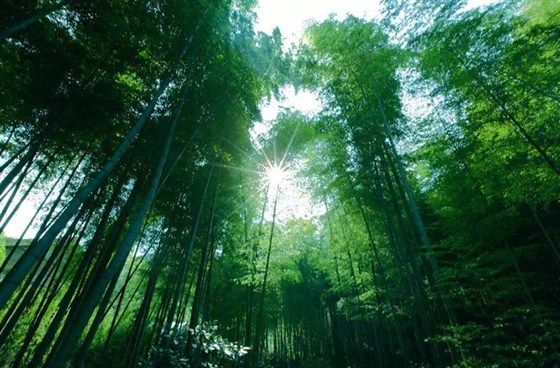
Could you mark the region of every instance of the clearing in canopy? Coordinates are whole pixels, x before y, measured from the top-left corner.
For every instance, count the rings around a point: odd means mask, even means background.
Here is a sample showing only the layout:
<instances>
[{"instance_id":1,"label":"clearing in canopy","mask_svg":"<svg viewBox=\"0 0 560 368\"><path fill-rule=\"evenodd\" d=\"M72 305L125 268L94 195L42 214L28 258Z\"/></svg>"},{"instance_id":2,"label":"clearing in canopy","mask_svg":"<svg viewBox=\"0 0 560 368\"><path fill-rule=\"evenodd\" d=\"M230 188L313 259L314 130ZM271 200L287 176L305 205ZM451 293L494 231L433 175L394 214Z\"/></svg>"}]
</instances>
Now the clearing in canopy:
<instances>
[{"instance_id":1,"label":"clearing in canopy","mask_svg":"<svg viewBox=\"0 0 560 368\"><path fill-rule=\"evenodd\" d=\"M372 18L348 14L307 21L298 41L289 43L278 27L269 33L258 29L260 2L252 0L2 0L0 14L0 367L229 368L525 368L560 367L560 2L556 0L494 0L477 7L467 0L371 0ZM317 107L307 110L285 106L304 97ZM306 0L280 18L306 9Z\"/></svg>"}]
</instances>

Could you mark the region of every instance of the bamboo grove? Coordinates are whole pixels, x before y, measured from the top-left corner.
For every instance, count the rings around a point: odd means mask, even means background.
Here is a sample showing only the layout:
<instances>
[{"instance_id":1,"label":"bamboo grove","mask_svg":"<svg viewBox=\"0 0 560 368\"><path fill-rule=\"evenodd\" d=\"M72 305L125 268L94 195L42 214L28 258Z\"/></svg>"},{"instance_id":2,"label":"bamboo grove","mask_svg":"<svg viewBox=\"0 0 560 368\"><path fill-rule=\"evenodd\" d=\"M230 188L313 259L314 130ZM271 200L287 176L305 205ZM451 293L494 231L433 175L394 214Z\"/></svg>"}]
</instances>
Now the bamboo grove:
<instances>
[{"instance_id":1,"label":"bamboo grove","mask_svg":"<svg viewBox=\"0 0 560 368\"><path fill-rule=\"evenodd\" d=\"M560 202L560 63L560 4L553 0L506 0L481 8L468 9L468 1L382 0L380 17L370 21L354 17L310 23L300 44L286 47L278 30L269 35L254 30L256 0L104 0L4 1L0 9L0 232L5 232L33 204L17 238L2 236L0 244L0 367L554 367L560 365ZM313 117L291 110L282 111L270 130L255 137L251 126L262 119L259 107L287 86L315 92L323 105ZM268 158L311 196L312 216L282 216L283 203L291 201L289 191L260 172Z\"/></svg>"}]
</instances>

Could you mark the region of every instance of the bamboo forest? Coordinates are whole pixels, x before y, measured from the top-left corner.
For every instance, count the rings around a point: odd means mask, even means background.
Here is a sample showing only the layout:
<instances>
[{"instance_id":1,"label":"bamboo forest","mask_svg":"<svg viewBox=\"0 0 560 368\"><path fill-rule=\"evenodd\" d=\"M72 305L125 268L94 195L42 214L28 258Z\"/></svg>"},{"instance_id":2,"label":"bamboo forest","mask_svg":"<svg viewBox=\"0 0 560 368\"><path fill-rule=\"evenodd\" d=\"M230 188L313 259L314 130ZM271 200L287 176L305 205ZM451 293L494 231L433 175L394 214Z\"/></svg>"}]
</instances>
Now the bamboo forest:
<instances>
[{"instance_id":1,"label":"bamboo forest","mask_svg":"<svg viewBox=\"0 0 560 368\"><path fill-rule=\"evenodd\" d=\"M311 4L353 5L358 0L0 0L0 367L99 367L398 368L497 367L515 368L560 367L560 0L361 0L368 13L328 11L323 18L313 18ZM272 20L306 18L297 38L275 25L263 31L260 9L267 2L284 11L271 14Z\"/></svg>"}]
</instances>

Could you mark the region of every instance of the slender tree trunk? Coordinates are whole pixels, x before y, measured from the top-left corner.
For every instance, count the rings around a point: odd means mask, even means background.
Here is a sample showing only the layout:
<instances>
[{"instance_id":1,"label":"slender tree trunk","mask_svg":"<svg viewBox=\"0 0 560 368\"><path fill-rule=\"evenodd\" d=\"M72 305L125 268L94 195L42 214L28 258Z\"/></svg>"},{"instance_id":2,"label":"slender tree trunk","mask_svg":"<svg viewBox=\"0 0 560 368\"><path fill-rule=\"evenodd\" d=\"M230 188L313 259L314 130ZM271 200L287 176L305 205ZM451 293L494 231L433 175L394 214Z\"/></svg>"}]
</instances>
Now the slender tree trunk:
<instances>
[{"instance_id":1,"label":"slender tree trunk","mask_svg":"<svg viewBox=\"0 0 560 368\"><path fill-rule=\"evenodd\" d=\"M216 185L214 193L207 234L205 242L202 249L194 295L193 300L189 325L189 330L193 330L197 327L199 318L200 306L202 298L204 285L204 273L206 266L209 250L213 242L214 222L215 213L218 189L219 187L219 172L216 181ZM194 335L190 332L187 337L186 350L187 357L194 357L192 347L194 340Z\"/></svg>"},{"instance_id":2,"label":"slender tree trunk","mask_svg":"<svg viewBox=\"0 0 560 368\"><path fill-rule=\"evenodd\" d=\"M0 144L0 159L9 145L13 135L17 129L17 125L14 125L10 130L10 131L5 141ZM1 169L0 172L2 171Z\"/></svg>"},{"instance_id":3,"label":"slender tree trunk","mask_svg":"<svg viewBox=\"0 0 560 368\"><path fill-rule=\"evenodd\" d=\"M63 212L59 215L57 219L34 246L29 248L10 272L0 283L0 310L4 307L19 285L36 262L43 258L48 248L56 237L68 222L77 212L84 202L108 177L145 124L151 116L160 97L166 90L180 65L180 61L184 58L194 38L194 32L188 39L177 60L165 74L160 85L141 115L120 145L110 159L91 181L79 190ZM32 148L29 152L33 152Z\"/></svg>"},{"instance_id":4,"label":"slender tree trunk","mask_svg":"<svg viewBox=\"0 0 560 368\"><path fill-rule=\"evenodd\" d=\"M346 253L348 257L348 263L349 273L352 279L354 291L354 293L358 293L358 284L354 268L354 264L350 248L349 242L349 238L346 233L346 229L342 220L343 216L342 217L339 212L338 219L340 224L340 228L342 232L343 238L342 240L344 244Z\"/></svg>"},{"instance_id":5,"label":"slender tree trunk","mask_svg":"<svg viewBox=\"0 0 560 368\"><path fill-rule=\"evenodd\" d=\"M377 244L374 240L373 234L363 205L354 190L354 196L357 203L367 232L371 250L376 261L377 261L381 280L378 280L376 271L375 262L373 258L371 263L372 269L372 278L375 284L381 284L385 289L387 296L389 296L388 287L386 283L386 277L381 263ZM383 327L383 320L381 310L381 304L379 294L380 293L376 292L376 300L378 312L378 317L380 328L380 333L381 337L377 338L378 332L374 325L374 331L377 348L376 351L379 365L383 366L387 366L386 361L387 352L385 350L382 358L380 354L380 344L383 339L382 333ZM404 353L406 351L403 345L401 347ZM389 338L389 343L393 342L391 338ZM354 188L351 182L349 187ZM397 327L397 331L401 329ZM391 301L391 305L393 305Z\"/></svg>"},{"instance_id":6,"label":"slender tree trunk","mask_svg":"<svg viewBox=\"0 0 560 368\"><path fill-rule=\"evenodd\" d=\"M133 367L137 360L142 343L143 334L148 317L148 313L150 309L155 291L157 281L162 264L163 252L162 248L159 248L155 255L153 264L152 265L148 282L141 305L137 313L132 327L129 346L127 350L129 351L127 362L127 367Z\"/></svg>"},{"instance_id":7,"label":"slender tree trunk","mask_svg":"<svg viewBox=\"0 0 560 368\"><path fill-rule=\"evenodd\" d=\"M202 213L204 207L209 186L213 172L213 166L212 166L209 173L199 208L196 217L195 217L191 235L182 264L174 295L168 314L166 325L166 330L169 330L175 317L177 306L181 297L181 291L183 287L188 269L188 265L196 239Z\"/></svg>"},{"instance_id":8,"label":"slender tree trunk","mask_svg":"<svg viewBox=\"0 0 560 368\"><path fill-rule=\"evenodd\" d=\"M529 81L525 79L522 79L514 75L512 75L506 72L502 72L505 76L511 80L531 89L532 90L540 94L550 100L560 105L560 98L559 98L553 94L548 91L537 86Z\"/></svg>"},{"instance_id":9,"label":"slender tree trunk","mask_svg":"<svg viewBox=\"0 0 560 368\"><path fill-rule=\"evenodd\" d=\"M407 194L409 202L412 208L413 215L421 238L425 246L428 260L434 274L437 274L439 270L438 264L428 237L427 232L421 217L411 188L407 179L405 170L390 132L385 113L380 97L377 97L377 101L381 114L384 128L399 171L403 185ZM451 324L457 324L457 317L453 307L444 290L440 290L439 294L442 301L448 317Z\"/></svg>"},{"instance_id":10,"label":"slender tree trunk","mask_svg":"<svg viewBox=\"0 0 560 368\"><path fill-rule=\"evenodd\" d=\"M498 107L504 115L517 130L522 137L533 147L549 167L558 175L560 175L560 166L555 160L546 153L545 149L540 146L538 142L533 139L533 138L517 118L507 107L504 101L501 100L496 94L482 79L479 75L468 66L468 64L453 51L449 50L450 52L473 78L475 82L490 98Z\"/></svg>"},{"instance_id":11,"label":"slender tree trunk","mask_svg":"<svg viewBox=\"0 0 560 368\"><path fill-rule=\"evenodd\" d=\"M61 9L68 4L74 0L62 0L57 3L39 11L25 19L20 21L12 26L9 27L0 32L0 42L23 30L37 21L46 16Z\"/></svg>"},{"instance_id":12,"label":"slender tree trunk","mask_svg":"<svg viewBox=\"0 0 560 368\"><path fill-rule=\"evenodd\" d=\"M152 248L151 246L149 249L145 250L139 262L134 266L134 258L131 263L123 286L112 301L106 311L104 317L108 314L109 310L114 304L118 300L108 333L105 338L105 342L103 351L107 352L109 348L109 344L113 334L122 316L126 312L131 301L136 295L146 275L142 276L142 281L138 283L132 294L132 296L126 304L122 313L120 313L126 290L128 283L136 273L144 260ZM157 248L154 258L154 262L157 262L161 248ZM135 258L139 248L140 242L139 241L135 252ZM152 264L151 267L150 275L154 272L153 270L154 264ZM158 239L161 235L161 230L157 237ZM145 229L141 232L144 233Z\"/></svg>"},{"instance_id":13,"label":"slender tree trunk","mask_svg":"<svg viewBox=\"0 0 560 368\"><path fill-rule=\"evenodd\" d=\"M389 207L384 196L381 182L379 178L380 174L378 172L373 176L374 180L374 191L377 195L377 199L381 206L384 212L387 231L387 235L389 244L392 248L396 264L395 268L399 277L402 282L398 282L402 295L413 295L414 291L411 289L408 291L404 289L405 285L411 287L411 283L407 281L403 273L403 261L400 250L398 248L394 236L392 216L389 211ZM405 360L411 360L414 354L412 346L407 337L405 331L401 331L402 327L395 317L398 313L395 307L397 303L397 298L393 295L391 287L388 282L388 278L384 271L384 264L381 259L379 254L374 247L374 253L378 268L381 273L384 290L390 305L392 319ZM418 350L425 355L423 351L423 340L417 343ZM410 315L414 318L414 313L410 306L408 306ZM376 168L377 172L382 169ZM406 306L401 307L406 308Z\"/></svg>"},{"instance_id":14,"label":"slender tree trunk","mask_svg":"<svg viewBox=\"0 0 560 368\"><path fill-rule=\"evenodd\" d=\"M258 359L262 342L264 331L264 306L266 290L266 286L268 277L270 258L273 240L276 216L277 205L279 196L280 189L279 186L276 189L276 194L274 202L273 211L273 215L270 234L264 273L263 282L260 295L259 303L259 307L257 317L256 326L255 341L253 346L254 352L254 359Z\"/></svg>"},{"instance_id":15,"label":"slender tree trunk","mask_svg":"<svg viewBox=\"0 0 560 368\"><path fill-rule=\"evenodd\" d=\"M256 260L257 261L258 246L263 232L262 230L264 221L264 217L267 204L270 185L269 183L266 188L264 196L263 206L261 212L257 233L255 237L252 241L251 262L250 268L251 276L250 286L247 315L246 323L245 342L245 346L250 346L253 333L254 301L253 301L255 290L254 291L256 282L255 278L257 270ZM246 234L246 238L248 239L248 235ZM246 223L244 227L247 227Z\"/></svg>"},{"instance_id":16,"label":"slender tree trunk","mask_svg":"<svg viewBox=\"0 0 560 368\"><path fill-rule=\"evenodd\" d=\"M553 252L557 259L557 261L560 261L560 253L558 245L556 243L550 236L540 220L536 212L531 205L528 205L529 209L543 236L546 240L552 252Z\"/></svg>"},{"instance_id":17,"label":"slender tree trunk","mask_svg":"<svg viewBox=\"0 0 560 368\"><path fill-rule=\"evenodd\" d=\"M252 304L253 294L253 284L249 283L246 287L246 300L247 304L246 306L245 327L245 331L244 341L245 345L249 345L251 341L252 321L253 308ZM244 238L245 244L248 249L248 252L251 252L249 248L250 246L248 236L248 228L247 217L246 200L243 196L243 216Z\"/></svg>"},{"instance_id":18,"label":"slender tree trunk","mask_svg":"<svg viewBox=\"0 0 560 368\"><path fill-rule=\"evenodd\" d=\"M0 335L0 341L6 341L7 335L10 334L23 314L33 303L40 290L44 287L50 277L55 278L56 274L55 272L62 261L64 252L69 244L69 239L71 239L75 229L80 219L85 212L86 208L84 207L79 216L77 216L62 238L55 245L49 258L50 262L43 265L37 264L21 288L17 298L8 310L2 322L2 331Z\"/></svg>"},{"instance_id":19,"label":"slender tree trunk","mask_svg":"<svg viewBox=\"0 0 560 368\"><path fill-rule=\"evenodd\" d=\"M19 147L18 151L11 156L1 165L0 166L0 173L1 173L8 167L9 167L12 162L18 157L28 148L32 145L33 141L34 140L31 140L20 148Z\"/></svg>"},{"instance_id":20,"label":"slender tree trunk","mask_svg":"<svg viewBox=\"0 0 560 368\"><path fill-rule=\"evenodd\" d=\"M42 177L50 163L52 159L49 159L38 173L32 182L21 196L21 197L16 205L0 226L0 233L2 233L13 217L17 212L23 203L27 198L31 191L35 186L40 178ZM2 220L8 207L8 204L6 204L5 208L0 215L0 217ZM15 194L16 190L15 188L14 192Z\"/></svg>"},{"instance_id":21,"label":"slender tree trunk","mask_svg":"<svg viewBox=\"0 0 560 368\"><path fill-rule=\"evenodd\" d=\"M119 278L119 274L116 274L111 281L99 305L95 316L83 341L81 345L77 350L75 354L76 357L73 363L73 367L81 368L87 356L87 353L90 346L100 325L105 317L106 311L109 306L113 292Z\"/></svg>"},{"instance_id":22,"label":"slender tree trunk","mask_svg":"<svg viewBox=\"0 0 560 368\"><path fill-rule=\"evenodd\" d=\"M68 163L59 176L55 182L50 188L48 192L45 196L43 200L37 208L33 215L27 224L22 233L12 248L12 249L0 267L0 273L2 273L9 262L11 258L24 238L26 233L42 210L45 204L50 197L56 187L65 175L70 163Z\"/></svg>"},{"instance_id":23,"label":"slender tree trunk","mask_svg":"<svg viewBox=\"0 0 560 368\"><path fill-rule=\"evenodd\" d=\"M96 334L97 330L107 314L112 305L111 301L119 276L120 270L115 277L111 281L107 290L104 295L95 315L94 319L89 328L88 332L75 356L76 356L73 366L78 368L82 366L85 360L89 348ZM127 275L124 280L124 284L121 288L121 300L132 277L131 274L135 258L133 258ZM139 243L133 256L136 257L139 246ZM146 227L140 232L144 233ZM118 312L119 311L115 311L115 318Z\"/></svg>"},{"instance_id":24,"label":"slender tree trunk","mask_svg":"<svg viewBox=\"0 0 560 368\"><path fill-rule=\"evenodd\" d=\"M214 262L216 250L216 241L215 239L211 246L210 256L210 260L207 274L207 279L205 296L205 300L203 313L202 322L206 322L210 319L209 309L212 301L211 299L211 295L212 279Z\"/></svg>"},{"instance_id":25,"label":"slender tree trunk","mask_svg":"<svg viewBox=\"0 0 560 368\"><path fill-rule=\"evenodd\" d=\"M32 162L30 161L23 170L18 179L14 182L12 187L6 192L6 196L9 192L10 196L6 201L2 210L0 213L0 222L8 211L11 206L14 199L19 192L20 188L32 165ZM25 196L23 196L18 200L18 204L25 200ZM1 232L3 231L3 227L0 231ZM3 197L0 201L3 201Z\"/></svg>"},{"instance_id":26,"label":"slender tree trunk","mask_svg":"<svg viewBox=\"0 0 560 368\"><path fill-rule=\"evenodd\" d=\"M142 225L155 197L156 192L162 176L163 169L167 160L171 144L174 136L179 114L178 113L170 125L157 167L154 172L150 187L142 204L131 224L122 243L109 264L88 294L73 320L69 321L68 331L64 336L60 336L54 346L49 358L47 360L46 367L63 367L69 359L79 341L81 335L96 307L107 290L112 279L117 276L124 265L127 257L137 237ZM186 96L187 86L178 110L181 110Z\"/></svg>"},{"instance_id":27,"label":"slender tree trunk","mask_svg":"<svg viewBox=\"0 0 560 368\"><path fill-rule=\"evenodd\" d=\"M38 137L37 141L32 144L27 152L18 162L6 175L0 182L0 195L3 194L8 187L12 182L17 175L28 165L32 162L38 151L41 146L43 139Z\"/></svg>"},{"instance_id":28,"label":"slender tree trunk","mask_svg":"<svg viewBox=\"0 0 560 368\"><path fill-rule=\"evenodd\" d=\"M12 367L15 368L20 367L25 355L30 351L29 346L31 343L41 325L42 320L47 313L50 305L58 293L64 282L68 271L72 262L75 253L94 213L94 209L91 209L87 219L85 220L80 233L74 242L71 250L66 260L60 256L56 267L53 272L53 276L50 280L40 304L36 311L32 324L27 330L25 339L16 357L12 363ZM72 239L70 237L66 242L68 247ZM63 262L64 264L59 271L59 267ZM54 277L58 274L58 277Z\"/></svg>"}]
</instances>

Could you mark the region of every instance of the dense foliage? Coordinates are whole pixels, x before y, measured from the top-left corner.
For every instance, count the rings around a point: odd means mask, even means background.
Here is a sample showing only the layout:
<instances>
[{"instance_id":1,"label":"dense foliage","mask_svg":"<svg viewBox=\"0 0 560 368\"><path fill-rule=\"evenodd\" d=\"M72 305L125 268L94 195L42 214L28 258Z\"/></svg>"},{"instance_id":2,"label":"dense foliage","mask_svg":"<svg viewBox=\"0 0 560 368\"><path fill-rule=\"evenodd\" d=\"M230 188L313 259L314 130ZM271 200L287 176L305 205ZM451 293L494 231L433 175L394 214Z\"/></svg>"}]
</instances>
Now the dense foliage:
<instances>
[{"instance_id":1,"label":"dense foliage","mask_svg":"<svg viewBox=\"0 0 560 368\"><path fill-rule=\"evenodd\" d=\"M19 238L0 237L0 366L15 367L554 367L560 365L560 201L560 63L560 3L552 0L502 1L484 8L465 9L466 1L382 0L383 19L369 21L353 17L310 24L300 45L285 52L278 29L270 35L253 31L255 0L16 1L7 0L0 8L0 234L27 208L34 207ZM261 120L259 106L288 85L317 93L323 109L313 117L285 110L266 134L251 138L251 124ZM281 215L282 201L290 201L290 185L262 172L268 165L311 195L312 217Z\"/></svg>"}]
</instances>

